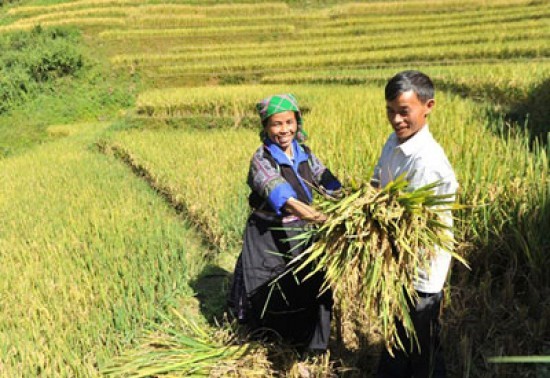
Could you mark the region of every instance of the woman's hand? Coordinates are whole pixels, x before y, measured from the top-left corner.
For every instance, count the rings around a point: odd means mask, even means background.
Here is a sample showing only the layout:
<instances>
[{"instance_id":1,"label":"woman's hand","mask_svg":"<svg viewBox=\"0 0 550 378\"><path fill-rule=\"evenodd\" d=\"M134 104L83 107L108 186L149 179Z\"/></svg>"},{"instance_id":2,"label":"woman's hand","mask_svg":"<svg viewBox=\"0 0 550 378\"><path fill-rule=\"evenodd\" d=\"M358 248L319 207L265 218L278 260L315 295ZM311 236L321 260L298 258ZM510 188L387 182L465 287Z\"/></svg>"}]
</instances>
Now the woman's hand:
<instances>
[{"instance_id":1,"label":"woman's hand","mask_svg":"<svg viewBox=\"0 0 550 378\"><path fill-rule=\"evenodd\" d=\"M303 220L314 223L323 223L327 220L327 216L323 213L318 211L312 207L298 200L293 198L289 198L284 206L284 209L291 214L296 216Z\"/></svg>"}]
</instances>

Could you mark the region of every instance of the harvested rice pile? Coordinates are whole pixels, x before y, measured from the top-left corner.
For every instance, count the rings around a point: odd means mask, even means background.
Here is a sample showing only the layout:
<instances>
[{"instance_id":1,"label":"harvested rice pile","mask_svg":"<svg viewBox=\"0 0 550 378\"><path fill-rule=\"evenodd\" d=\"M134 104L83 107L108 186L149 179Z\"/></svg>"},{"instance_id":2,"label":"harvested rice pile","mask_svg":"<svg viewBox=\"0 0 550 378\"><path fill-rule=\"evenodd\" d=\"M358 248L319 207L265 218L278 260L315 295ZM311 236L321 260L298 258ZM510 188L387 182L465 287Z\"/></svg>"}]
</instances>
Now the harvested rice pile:
<instances>
[{"instance_id":1,"label":"harvested rice pile","mask_svg":"<svg viewBox=\"0 0 550 378\"><path fill-rule=\"evenodd\" d=\"M272 375L270 363L267 358L267 350L260 343L239 341L234 332L228 328L222 328L211 331L202 328L175 312L181 321L176 324L167 319L165 325L154 325L154 330L143 339L141 344L114 360L112 364L104 369L102 373L108 376L125 377L145 377L165 375L175 377L268 377Z\"/></svg>"}]
</instances>

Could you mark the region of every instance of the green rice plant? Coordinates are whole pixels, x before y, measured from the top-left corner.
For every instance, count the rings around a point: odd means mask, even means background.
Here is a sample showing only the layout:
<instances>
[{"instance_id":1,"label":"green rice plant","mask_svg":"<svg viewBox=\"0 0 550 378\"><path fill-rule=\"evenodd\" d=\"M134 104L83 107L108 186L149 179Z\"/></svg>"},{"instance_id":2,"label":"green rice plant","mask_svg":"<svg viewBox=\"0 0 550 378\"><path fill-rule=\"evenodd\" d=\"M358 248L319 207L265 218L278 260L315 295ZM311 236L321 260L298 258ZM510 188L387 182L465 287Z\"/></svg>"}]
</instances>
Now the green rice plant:
<instances>
[{"instance_id":1,"label":"green rice plant","mask_svg":"<svg viewBox=\"0 0 550 378\"><path fill-rule=\"evenodd\" d=\"M97 17L123 17L127 15L129 8L120 6L111 6L113 7L95 8L88 8L75 10L63 11L42 14L21 18L13 24L37 23L40 21L53 21L66 18Z\"/></svg>"},{"instance_id":2,"label":"green rice plant","mask_svg":"<svg viewBox=\"0 0 550 378\"><path fill-rule=\"evenodd\" d=\"M80 0L78 1L74 1L56 4L48 5L24 6L15 7L8 10L8 14L13 15L38 15L46 13L84 9L119 7L123 5L127 5L130 6L143 4L147 2L146 0Z\"/></svg>"},{"instance_id":3,"label":"green rice plant","mask_svg":"<svg viewBox=\"0 0 550 378\"><path fill-rule=\"evenodd\" d=\"M129 131L118 134L108 144L115 154L124 158L129 164L147 174L151 185L159 190L168 194L174 207L183 208L188 216L200 229L209 240L222 248L231 250L240 243L243 228L248 214L246 176L250 157L259 145L258 133L248 130L194 130L178 129L172 130L164 128L160 130Z\"/></svg>"},{"instance_id":4,"label":"green rice plant","mask_svg":"<svg viewBox=\"0 0 550 378\"><path fill-rule=\"evenodd\" d=\"M144 36L160 38L161 37L187 37L214 36L246 35L252 33L261 33L263 34L278 33L286 34L294 32L294 27L290 25L279 26L263 25L257 26L242 26L220 27L190 28L166 29L132 29L108 30L99 33L99 37L107 39L118 39L139 38Z\"/></svg>"},{"instance_id":5,"label":"green rice plant","mask_svg":"<svg viewBox=\"0 0 550 378\"><path fill-rule=\"evenodd\" d=\"M350 35L317 37L299 38L294 37L293 39L281 41L246 42L215 44L191 44L183 46L176 46L169 50L173 53L216 52L230 52L237 53L243 50L253 50L261 49L267 53L272 50L280 47L301 49L308 47L315 49L319 47L328 47L336 44L348 46L358 44L364 45L364 49L369 49L384 45L391 46L396 43L395 40L399 33L397 32L389 32L387 33L380 33L375 36L371 35ZM505 36L511 33L517 32L517 28L525 31L536 29L540 32L544 33L543 22L540 20L526 20L516 22L509 24L485 24L469 26L458 28L439 28L435 30L427 30L421 29L417 31L417 36L424 36L434 38L457 36L493 36L496 40L500 36Z\"/></svg>"},{"instance_id":6,"label":"green rice plant","mask_svg":"<svg viewBox=\"0 0 550 378\"><path fill-rule=\"evenodd\" d=\"M136 106L138 113L155 117L178 116L189 114L210 114L215 116L251 113L256 101L266 95L283 91L291 91L307 104L310 110L305 116L306 124L312 133L311 144L314 149L323 151L324 161L329 157L329 166L338 171L340 177L353 176L368 177L378 153L391 127L378 127L387 123L383 110L383 99L379 88L371 86L361 87L332 86L327 88L302 86L270 86L249 85L201 88L176 88L146 91L139 96ZM442 92L437 95L441 110L432 114L433 131L451 156L462 185L484 179L483 183L493 182L498 186L506 186L509 180L501 181L501 176L509 169L495 162L501 161L514 171L525 172L525 179L535 179L545 164L529 154L520 137L507 143L494 135L489 126L492 121L487 118L479 104ZM520 64L511 70L504 67L500 72L496 69L496 78L505 77L512 71L517 73L511 77L518 81L524 69L536 70L538 63L533 63L526 68ZM345 151L332 147L342 144L349 146ZM477 160L473 157L485 155L491 158ZM535 164L534 171L525 167ZM462 72L467 72L471 69L465 66ZM491 71L491 64L485 67ZM479 139L480 143L470 143ZM467 151L463 146L470 146Z\"/></svg>"},{"instance_id":7,"label":"green rice plant","mask_svg":"<svg viewBox=\"0 0 550 378\"><path fill-rule=\"evenodd\" d=\"M220 19L218 26L223 29L222 19L233 20L228 16L211 18L210 14L199 11L202 7L182 6L182 11L197 10L199 18L176 17L179 5L164 5L158 6L134 7L133 23L139 24L141 16L151 20L156 18L155 8L175 7L157 15L170 18L150 29L151 33L143 31L120 29L120 33L107 30L105 40L115 54L112 61L127 65L133 71L142 67L149 67L144 72L151 82L166 81L175 75L183 77L183 82L199 75L213 78L224 77L246 74L253 79L265 72L274 73L284 67L273 67L273 59L264 66L259 61L253 68L236 66L242 57L253 57L260 48L268 54L281 48L296 47L299 58L313 54L325 55L322 60L328 59L327 54L332 54L335 59L356 56L357 52L378 51L382 53L404 45L397 36L400 30L396 25L400 22L392 22L350 26L338 25L330 28L318 27L318 22L339 22L339 16L332 16L324 10L314 11L305 18L312 17L312 22L291 22L297 32L284 32L284 41L280 41L281 33L240 34L228 33L227 38L214 32L208 23ZM444 59L466 59L453 53L455 49L451 42L463 49L465 43L486 44L489 51L503 42L511 44L518 39L528 40L545 39L546 9L543 4L536 3L530 4L520 2L493 8L479 4L479 10L442 14L431 22L433 28L427 29L420 27L426 24L426 17L437 17L422 14L395 16L407 18L407 22L418 22L419 26L417 33L435 41L441 51L435 53L439 61L446 51L452 52ZM193 35L182 35L184 29L167 30L172 18L176 22L205 23L206 27L197 27ZM521 56L544 55L545 51L525 52L515 49L499 56L493 51L484 59L511 58L514 53ZM196 59L206 67L212 58L214 67L202 70L196 69L189 70L181 63ZM324 63L325 67L351 67L370 63L354 61L350 63L340 62ZM366 22L373 17L363 15L354 17L357 22ZM237 17L242 20L259 18L255 15L246 13ZM285 12L275 12L274 18L293 14L293 9ZM387 64L396 59L392 55L383 61L376 59L377 64ZM407 56L405 61L417 61L419 56ZM169 51L173 49L176 54L158 54L158 51ZM131 37L117 36L121 33L130 33ZM274 25L266 20L262 27ZM296 68L285 64L284 68L291 70ZM201 52L212 52L201 58ZM310 67L316 63L308 62L304 66ZM126 43L127 38L133 39L131 44ZM458 13L465 13L465 17L458 17ZM484 49L479 46L479 52L484 53ZM428 56L427 61L437 58ZM184 47L181 38L185 38ZM451 43L445 44L445 38ZM202 28L206 34L201 34Z\"/></svg>"},{"instance_id":8,"label":"green rice plant","mask_svg":"<svg viewBox=\"0 0 550 378\"><path fill-rule=\"evenodd\" d=\"M186 75L203 74L222 75L226 74L264 72L274 69L294 69L302 67L348 67L376 64L414 61L431 62L452 61L462 59L486 59L490 58L495 59L518 58L518 57L531 58L544 57L550 54L550 49L543 39L530 40L510 41L494 45L485 43L460 45L440 45L429 51L422 48L412 49L407 48L338 55L325 55L297 57L289 61L267 59L262 57L258 58L243 59L235 61L224 61L208 63L194 62L178 66L162 66L158 68L158 72L171 73L177 72Z\"/></svg>"},{"instance_id":9,"label":"green rice plant","mask_svg":"<svg viewBox=\"0 0 550 378\"><path fill-rule=\"evenodd\" d=\"M142 13L141 8L137 8L137 10L132 16L131 20L127 25L133 28L155 28L210 27L216 26L219 27L228 27L238 25L263 25L280 23L288 20L289 15L285 13L281 14L260 15L212 17L203 14L189 15L185 15L185 17L178 13L162 14L152 14ZM300 22L311 22L318 21L326 17L314 15L306 15L300 16Z\"/></svg>"},{"instance_id":10,"label":"green rice plant","mask_svg":"<svg viewBox=\"0 0 550 378\"><path fill-rule=\"evenodd\" d=\"M246 342L240 339L230 325L214 330L208 329L185 318L178 311L172 311L177 317L178 323L164 317L164 324L151 324L152 330L146 335L135 349L127 351L117 358L101 371L107 376L122 377L145 377L172 374L183 377L270 377L273 372L267 357L267 349L258 342Z\"/></svg>"},{"instance_id":11,"label":"green rice plant","mask_svg":"<svg viewBox=\"0 0 550 378\"><path fill-rule=\"evenodd\" d=\"M543 81L550 75L550 61L544 58L540 60L508 60L504 62L483 62L483 60L474 60L456 61L447 65L434 65L433 63L421 62L413 64L430 76L438 88L460 93L477 99L490 101L503 106L525 101L537 85L542 85ZM383 83L396 72L407 69L412 62L405 63L399 63L391 67L380 67L374 66L361 69L341 70L315 70L287 72L278 74L267 75L261 78L261 83L270 84L335 84L356 85L372 83ZM524 73L530 71L530 76Z\"/></svg>"},{"instance_id":12,"label":"green rice plant","mask_svg":"<svg viewBox=\"0 0 550 378\"><path fill-rule=\"evenodd\" d=\"M302 242L314 242L302 254L289 263L291 273L311 266L311 271L304 280L321 271L325 278L321 291L331 288L343 305L358 299L360 307L378 320L386 348L391 354L394 347L408 350L399 337L395 320L400 321L411 340L416 340L414 326L409 314L409 303L418 300L413 283L418 268L429 269L426 262L435 255L437 249L441 248L466 265L465 260L453 250L455 242L449 231L451 226L445 219L449 217L448 213L459 208L452 195L436 195L433 191L439 183L433 183L411 191L407 191L408 183L402 174L380 191L369 184L365 184L347 193L342 199L322 201L318 206L328 218L319 228L312 228L297 237Z\"/></svg>"},{"instance_id":13,"label":"green rice plant","mask_svg":"<svg viewBox=\"0 0 550 378\"><path fill-rule=\"evenodd\" d=\"M531 2L527 0L499 0L488 3L477 0L456 1L442 0L431 1L429 8L424 7L424 2L418 0L414 1L379 2L357 3L349 3L338 6L333 9L331 13L335 15L349 14L353 15L364 14L384 14L390 11L397 14L402 13L408 14L429 13L435 12L440 13L448 13L452 11L471 9L488 8L504 8L509 6L522 5L530 5Z\"/></svg>"},{"instance_id":14,"label":"green rice plant","mask_svg":"<svg viewBox=\"0 0 550 378\"><path fill-rule=\"evenodd\" d=\"M501 82L508 81L512 84L516 84L520 86L529 86L542 81L550 71L550 60L546 58L534 61L521 59L515 60L511 59L504 62L476 60L455 61L448 64L428 64L423 66L419 63L413 63L436 80L449 80L467 83L481 81L495 83L496 87ZM267 84L296 83L314 81L318 79L318 83L337 83L340 78L344 82L348 80L356 80L360 83L366 82L370 79L375 80L386 79L406 65L400 63L391 67L384 67L374 66L357 69L319 70L312 70L264 76L262 81ZM524 71L529 71L532 75L524 75Z\"/></svg>"},{"instance_id":15,"label":"green rice plant","mask_svg":"<svg viewBox=\"0 0 550 378\"><path fill-rule=\"evenodd\" d=\"M181 54L166 57L171 63L173 60L182 61L192 60L194 56L200 62L202 53L206 54L205 59L215 58L218 53L224 59L212 68L222 65L226 69L238 70L241 66L235 66L243 56L254 56L253 52L263 48L269 56L275 48L290 48L289 54L297 53L296 59L302 59L309 55L321 55L323 60L329 57L327 53L347 52L333 57L342 60L351 59L359 53L373 55L374 61L381 61L376 58L378 52L382 54L387 51L390 55L383 62L389 62L395 60L393 52L397 56L401 51L414 46L406 46L400 41L396 42L396 31L387 31L376 36L366 35L349 36L344 35L330 36L325 40L322 36L295 35L293 40L280 42L246 43L236 43L232 40L225 44L220 44L218 39L207 47L198 46L191 41L186 47L177 47ZM440 51L449 50L453 59L463 58L453 52L458 49L463 50L476 48L483 54L483 45L489 50L497 51L497 47L503 43L513 46L516 40L531 39L533 45L546 38L547 32L542 28L544 21L539 19L527 19L508 25L500 23L499 27L493 24L483 24L458 30L453 26L440 28L429 35ZM132 33L132 39L150 39L162 34L164 38L174 38L173 33L181 34L185 29L177 29L173 31L160 29L149 32L127 31ZM421 58L417 55L408 57L408 59L421 59L428 60L433 59L430 55L436 55L440 60L443 55L437 51L433 54L429 54ZM264 60L270 60L266 66L265 71L275 64L266 56ZM204 33L215 33L215 29L205 28ZM153 59L162 62L162 56L157 55ZM421 30L418 34L427 36L426 31ZM114 38L115 32L109 30L110 35ZM463 38L464 47L460 45L460 38ZM199 28L195 35L202 35ZM135 60L140 60L141 56L135 56ZM194 51L198 52L189 56ZM259 69L260 63L255 68ZM260 62L262 59L255 58Z\"/></svg>"},{"instance_id":16,"label":"green rice plant","mask_svg":"<svg viewBox=\"0 0 550 378\"><path fill-rule=\"evenodd\" d=\"M522 4L501 8L493 9L459 10L442 14L441 13L399 14L362 14L344 17L335 17L319 22L317 27L330 28L348 27L350 26L389 25L393 22L405 22L413 24L420 23L428 23L440 26L447 25L451 25L458 22L462 24L465 19L472 21L484 19L496 21L501 20L505 21L516 20L521 18L538 17L544 17L548 10L548 6L544 4Z\"/></svg>"},{"instance_id":17,"label":"green rice plant","mask_svg":"<svg viewBox=\"0 0 550 378\"><path fill-rule=\"evenodd\" d=\"M0 181L0 255L2 262L0 269L3 279L0 283L2 314L0 321L0 355L3 376L15 377L50 376L99 377L98 367L134 340L147 320L154 320L159 309L177 306L194 294L188 282L204 268L206 250L198 235L140 180L117 161L87 148L108 125L97 123L65 125L66 137L37 147L24 154L0 160L0 167L4 179Z\"/></svg>"},{"instance_id":18,"label":"green rice plant","mask_svg":"<svg viewBox=\"0 0 550 378\"><path fill-rule=\"evenodd\" d=\"M14 7L8 10L8 14L25 16L64 11L87 9L118 7L123 5L127 5L127 9L147 14L154 13L160 13L171 14L178 13L183 15L190 14L202 14L210 16L230 16L250 14L251 15L258 14L258 11L278 13L289 11L288 5L284 3L271 3L267 2L260 4L218 4L209 6L178 4L156 4L147 0L79 0L62 3L47 5L25 6Z\"/></svg>"},{"instance_id":19,"label":"green rice plant","mask_svg":"<svg viewBox=\"0 0 550 378\"><path fill-rule=\"evenodd\" d=\"M306 123L312 132L311 144L314 150L321 149L324 156L330 156L329 167L338 169L341 177L348 175L366 177L370 174L380 147L391 130L390 126L379 127L386 124L383 108L384 103L380 88L374 86L360 87L333 86L326 88L313 86L255 85L200 88L173 88L143 92L138 98L136 108L140 114L158 117L180 116L187 114L210 114L216 116L242 114L254 111L253 107L257 100L271 93L291 91L311 109L305 116ZM508 169L495 162L502 161L514 171L525 172L525 179L535 179L545 164L529 154L519 136L508 143L494 135L490 126L493 120L487 118L483 108L475 102L461 99L454 95L438 91L437 97L440 110L432 115L433 131L452 157L452 161L463 184L482 179L504 186L509 180L499 181ZM495 79L511 76L514 81L519 80L526 69L536 71L537 67L544 67L537 62L526 66L519 64L509 69L505 66L495 69ZM333 148L342 143L349 147L345 151ZM457 74L469 72L472 68L464 66ZM486 65L478 74L491 70L492 65ZM485 155L491 158L477 160L472 157ZM538 167L533 172L525 167L532 165ZM544 76L545 72L543 68L539 73ZM479 139L481 143L471 143ZM363 147L357 145L360 140ZM477 75L471 80L478 80ZM467 151L463 146L470 146Z\"/></svg>"},{"instance_id":20,"label":"green rice plant","mask_svg":"<svg viewBox=\"0 0 550 378\"><path fill-rule=\"evenodd\" d=\"M238 3L230 4L214 3L214 5L194 6L193 8L198 10L208 16L219 17L224 16L228 17L232 16L255 15L262 13L280 14L289 12L290 8L285 2L273 2L269 1L265 1L248 3Z\"/></svg>"},{"instance_id":21,"label":"green rice plant","mask_svg":"<svg viewBox=\"0 0 550 378\"><path fill-rule=\"evenodd\" d=\"M212 62L221 61L225 62L240 61L244 58L248 59L258 57L257 49L245 49L239 50L227 49L222 51L212 51L190 52L155 54L130 54L118 55L111 58L111 62L117 65L126 64L145 66L157 66L166 65L173 62L181 63L186 62ZM423 42L418 42L388 41L379 38L374 40L353 39L350 44L343 41L334 45L325 45L309 46L305 41L303 45L292 46L282 45L289 56L315 56L319 55L355 53L365 51L411 48L423 46ZM523 29L503 35L486 33L482 35L450 35L432 36L431 42L432 46L459 44L470 44L491 43L522 40L543 39L550 36L546 31L536 28L532 29ZM275 58L281 54L276 48L265 52L261 57L267 60L271 57Z\"/></svg>"},{"instance_id":22,"label":"green rice plant","mask_svg":"<svg viewBox=\"0 0 550 378\"><path fill-rule=\"evenodd\" d=\"M203 8L196 7L192 8L188 7L182 8L187 17L178 14L178 7L172 13L152 14L146 11L151 7L144 7L136 7L131 10L134 15L132 20L128 25L133 28L137 27L144 28L150 27L170 28L183 26L188 27L227 26L245 24L249 25L262 24L266 25L288 20L290 12L277 12L268 16L259 16L254 14L246 15L225 15L221 17L214 17L210 14L202 13L193 14L201 17L189 17L188 13L192 9L197 11ZM462 20L467 19L495 17L501 19L507 15L513 15L517 18L521 16L526 18L533 15L540 17L545 8L541 5L528 6L520 5L503 9L484 9L467 12L457 12L441 15L420 15L412 17L409 15L384 18L378 16L375 21L376 25L393 24L401 18L407 18L406 22L431 23L439 25L450 20ZM371 17L363 16L352 18L342 18L330 19L326 13L317 12L313 14L300 15L299 21L300 28L328 28L367 24L373 22ZM159 9L153 8L154 12Z\"/></svg>"},{"instance_id":23,"label":"green rice plant","mask_svg":"<svg viewBox=\"0 0 550 378\"><path fill-rule=\"evenodd\" d=\"M260 99L268 95L270 90L279 92L285 89L281 86L225 86L227 87L199 88L194 89L182 88L155 90L142 93L138 98L136 104L136 110L138 114L146 115L152 117L175 117L192 114L207 114L215 116L234 116L237 120L241 117L255 113L255 103Z\"/></svg>"},{"instance_id":24,"label":"green rice plant","mask_svg":"<svg viewBox=\"0 0 550 378\"><path fill-rule=\"evenodd\" d=\"M501 356L497 357L492 357L488 358L488 362L493 363L541 363L550 364L550 356Z\"/></svg>"},{"instance_id":25,"label":"green rice plant","mask_svg":"<svg viewBox=\"0 0 550 378\"><path fill-rule=\"evenodd\" d=\"M493 16L482 17L484 16L462 19L452 19L448 20L444 18L434 22L434 27L441 28L459 28L483 25L493 22L500 22L504 25L513 26L515 22L520 22L535 19L540 17L542 20L546 20L549 13L548 9L540 10L536 9L531 12L527 12L519 14L503 15L497 14ZM303 29L298 32L304 36L337 36L371 34L380 34L402 30L403 29L394 23L389 22L380 24L376 23L370 23L332 28L318 29ZM426 24L421 18L419 21L407 20L411 27L421 28Z\"/></svg>"},{"instance_id":26,"label":"green rice plant","mask_svg":"<svg viewBox=\"0 0 550 378\"><path fill-rule=\"evenodd\" d=\"M120 26L125 25L125 21L123 19L116 17L86 17L80 18L74 17L76 18L69 18L46 21L36 21L38 22L31 21L23 23L15 23L0 27L0 32L11 32L21 30L30 30L38 26L47 27L56 26L75 25L83 27L88 26Z\"/></svg>"},{"instance_id":27,"label":"green rice plant","mask_svg":"<svg viewBox=\"0 0 550 378\"><path fill-rule=\"evenodd\" d=\"M276 14L288 13L290 9L287 4L283 3L268 2L258 3L246 3L224 4L220 3L211 5L197 5L169 3L150 3L141 5L133 8L135 15L170 15L191 16L195 15L211 17L225 18L232 17L242 17L247 15L253 17L257 16L261 12Z\"/></svg>"}]
</instances>

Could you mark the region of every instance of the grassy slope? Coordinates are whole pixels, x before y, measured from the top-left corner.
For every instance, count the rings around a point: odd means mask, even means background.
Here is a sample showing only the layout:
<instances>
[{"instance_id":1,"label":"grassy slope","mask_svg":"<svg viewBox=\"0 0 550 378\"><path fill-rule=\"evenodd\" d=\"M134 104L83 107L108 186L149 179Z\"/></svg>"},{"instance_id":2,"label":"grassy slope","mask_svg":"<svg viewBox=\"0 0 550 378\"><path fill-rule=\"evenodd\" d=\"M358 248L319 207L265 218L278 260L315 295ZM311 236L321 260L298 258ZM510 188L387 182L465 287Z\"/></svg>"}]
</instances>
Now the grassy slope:
<instances>
[{"instance_id":1,"label":"grassy slope","mask_svg":"<svg viewBox=\"0 0 550 378\"><path fill-rule=\"evenodd\" d=\"M48 141L51 137L46 130L49 125L88 121L105 121L116 118L124 108L131 106L136 92L136 84L126 78L109 73L108 69L96 61L88 59L84 68L76 77L59 79L53 85L45 88L29 100L0 115L0 157L18 154L37 144Z\"/></svg>"}]
</instances>

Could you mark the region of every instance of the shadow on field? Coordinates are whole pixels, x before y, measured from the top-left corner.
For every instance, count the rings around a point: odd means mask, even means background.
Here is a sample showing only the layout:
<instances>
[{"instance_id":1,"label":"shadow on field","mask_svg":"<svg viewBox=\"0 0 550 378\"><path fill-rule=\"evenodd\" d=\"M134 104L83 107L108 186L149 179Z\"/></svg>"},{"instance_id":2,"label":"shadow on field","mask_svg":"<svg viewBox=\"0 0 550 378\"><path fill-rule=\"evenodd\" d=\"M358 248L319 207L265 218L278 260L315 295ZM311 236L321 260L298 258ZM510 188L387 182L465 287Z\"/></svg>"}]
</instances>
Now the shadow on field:
<instances>
[{"instance_id":1,"label":"shadow on field","mask_svg":"<svg viewBox=\"0 0 550 378\"><path fill-rule=\"evenodd\" d=\"M330 344L331 356L336 362L338 377L353 378L374 378L376 373L380 353L383 347L380 337L376 333L370 321L360 316L355 324L350 324L350 319L343 313L341 308L337 305L334 309L333 328L333 339Z\"/></svg>"},{"instance_id":2,"label":"shadow on field","mask_svg":"<svg viewBox=\"0 0 550 378\"><path fill-rule=\"evenodd\" d=\"M332 334L330 344L330 358L333 375L327 375L326 365L321 364L317 357L312 357L313 359L300 360L297 353L293 348L282 345L269 343L265 345L270 349L268 358L276 371L285 372L286 376L293 378L304 376L296 372L298 362L302 361L312 371L317 372L312 376L319 377L364 378L374 377L380 346L379 340L373 339L372 334L368 334L369 324L368 320L362 319L350 326L350 318L344 314L339 307L334 306ZM228 293L233 274L215 264L209 264L189 283L199 303L200 312L211 325L216 326L224 322L227 310L226 306ZM351 329L358 329L356 333ZM321 375L315 374L324 371Z\"/></svg>"},{"instance_id":3,"label":"shadow on field","mask_svg":"<svg viewBox=\"0 0 550 378\"><path fill-rule=\"evenodd\" d=\"M548 142L547 134L550 130L550 106L547 105L550 103L550 79L547 79L530 91L524 101L521 101L511 105L509 112L506 115L506 119L520 125L526 125L526 130L529 135L531 143L538 139L539 143L545 146Z\"/></svg>"},{"instance_id":4,"label":"shadow on field","mask_svg":"<svg viewBox=\"0 0 550 378\"><path fill-rule=\"evenodd\" d=\"M472 270L455 263L452 270L452 286L444 314L444 343L448 358L449 377L496 378L506 377L523 378L549 377L546 364L499 364L488 362L489 357L504 356L548 355L550 351L550 278L547 268L550 263L550 235L547 228L550 223L550 197L543 195L535 200L533 206L529 207L515 199L512 191L512 201L499 204L498 210L505 213L504 219L494 217L489 219L492 228L486 242L475 245L467 256Z\"/></svg>"},{"instance_id":5,"label":"shadow on field","mask_svg":"<svg viewBox=\"0 0 550 378\"><path fill-rule=\"evenodd\" d=\"M477 85L473 85L444 80L433 80L439 89L460 95L461 97L481 101L487 101L493 104L493 108L487 110L489 119L504 121L504 127L495 130L499 136L506 137L510 131L520 130L524 128L529 138L531 148L536 143L545 147L549 143L547 134L550 130L550 108L548 104L550 100L550 79L547 79L527 92L513 85L505 86L500 86L489 83L481 83Z\"/></svg>"},{"instance_id":6,"label":"shadow on field","mask_svg":"<svg viewBox=\"0 0 550 378\"><path fill-rule=\"evenodd\" d=\"M232 279L232 273L231 273L217 265L212 264L208 264L197 277L190 282L190 286L195 292L200 305L200 310L203 316L212 324L216 324L216 321L221 322L223 318L226 305L228 286Z\"/></svg>"}]
</instances>

